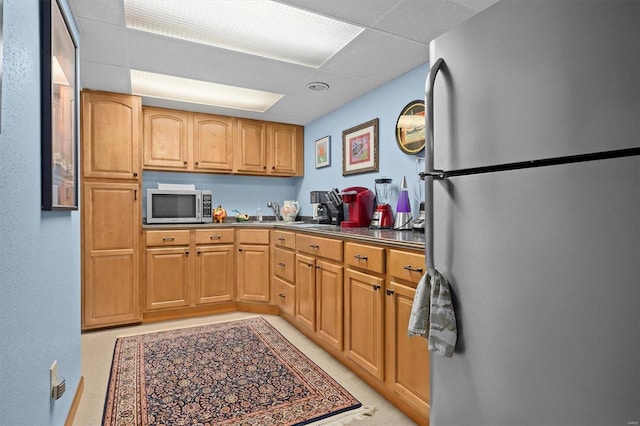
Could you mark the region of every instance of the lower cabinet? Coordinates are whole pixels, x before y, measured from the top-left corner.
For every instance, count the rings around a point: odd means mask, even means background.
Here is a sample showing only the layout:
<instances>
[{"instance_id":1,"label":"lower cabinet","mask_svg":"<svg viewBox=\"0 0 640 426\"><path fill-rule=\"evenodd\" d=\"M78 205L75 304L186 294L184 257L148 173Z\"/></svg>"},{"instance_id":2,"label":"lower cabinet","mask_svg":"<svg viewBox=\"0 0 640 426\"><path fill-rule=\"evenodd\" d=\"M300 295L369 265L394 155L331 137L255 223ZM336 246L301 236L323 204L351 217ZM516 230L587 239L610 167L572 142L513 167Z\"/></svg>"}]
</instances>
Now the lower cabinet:
<instances>
[{"instance_id":1,"label":"lower cabinet","mask_svg":"<svg viewBox=\"0 0 640 426\"><path fill-rule=\"evenodd\" d=\"M195 260L195 304L198 305L223 302L229 302L234 300L235 276L235 259L233 230L229 229L219 230L195 230L196 255Z\"/></svg>"},{"instance_id":2,"label":"lower cabinet","mask_svg":"<svg viewBox=\"0 0 640 426\"><path fill-rule=\"evenodd\" d=\"M240 301L251 302L270 302L270 229L239 229L237 232L237 272L236 276L238 293L237 298Z\"/></svg>"},{"instance_id":3,"label":"lower cabinet","mask_svg":"<svg viewBox=\"0 0 640 426\"><path fill-rule=\"evenodd\" d=\"M274 303L279 307L280 311L290 318L295 315L295 299L296 295L295 286L295 233L278 229L272 230L273 260L273 279Z\"/></svg>"},{"instance_id":4,"label":"lower cabinet","mask_svg":"<svg viewBox=\"0 0 640 426\"><path fill-rule=\"evenodd\" d=\"M151 311L172 308L178 308L229 301L233 301L234 275L234 238L233 229L204 230L151 230L145 232L146 243L145 268L146 276L145 285L145 311Z\"/></svg>"},{"instance_id":5,"label":"lower cabinet","mask_svg":"<svg viewBox=\"0 0 640 426\"><path fill-rule=\"evenodd\" d=\"M184 307L190 305L189 289L190 285L190 251L187 239L187 245L175 247L147 247L146 254L146 286L145 309L149 310L169 308Z\"/></svg>"},{"instance_id":6,"label":"lower cabinet","mask_svg":"<svg viewBox=\"0 0 640 426\"><path fill-rule=\"evenodd\" d=\"M383 305L384 279L373 275L347 268L345 272L345 308L344 312L345 330L345 355L377 379L384 380Z\"/></svg>"},{"instance_id":7,"label":"lower cabinet","mask_svg":"<svg viewBox=\"0 0 640 426\"><path fill-rule=\"evenodd\" d=\"M421 413L429 415L430 393L430 360L427 342L423 337L415 336L409 337L407 331L416 288L425 268L424 255L392 249L389 255L389 268L390 281L386 290L386 342L385 346L386 362L386 384L389 389Z\"/></svg>"},{"instance_id":8,"label":"lower cabinet","mask_svg":"<svg viewBox=\"0 0 640 426\"><path fill-rule=\"evenodd\" d=\"M139 223L140 200L137 183L86 182L82 184L82 196L83 202L82 215L83 225L82 248L83 277L82 282L82 329L86 330L109 326L134 323L143 320L139 300L139 269L140 259L139 242L140 238Z\"/></svg>"}]
</instances>

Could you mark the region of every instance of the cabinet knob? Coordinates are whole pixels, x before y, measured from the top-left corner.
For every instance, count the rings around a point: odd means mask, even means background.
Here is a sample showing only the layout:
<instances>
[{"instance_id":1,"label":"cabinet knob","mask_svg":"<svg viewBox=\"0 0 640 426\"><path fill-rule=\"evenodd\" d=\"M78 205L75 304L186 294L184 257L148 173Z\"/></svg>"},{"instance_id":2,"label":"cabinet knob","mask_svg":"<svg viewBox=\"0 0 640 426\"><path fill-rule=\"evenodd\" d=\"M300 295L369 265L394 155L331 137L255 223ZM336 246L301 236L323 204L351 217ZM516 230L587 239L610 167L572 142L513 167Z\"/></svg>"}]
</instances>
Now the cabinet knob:
<instances>
[{"instance_id":1,"label":"cabinet knob","mask_svg":"<svg viewBox=\"0 0 640 426\"><path fill-rule=\"evenodd\" d=\"M278 240L283 243L286 241L285 238L281 237L279 237Z\"/></svg>"},{"instance_id":2,"label":"cabinet knob","mask_svg":"<svg viewBox=\"0 0 640 426\"><path fill-rule=\"evenodd\" d=\"M241 248L238 249L239 252L243 252L243 249Z\"/></svg>"},{"instance_id":3,"label":"cabinet knob","mask_svg":"<svg viewBox=\"0 0 640 426\"><path fill-rule=\"evenodd\" d=\"M373 285L373 289L376 291L380 289L382 287L379 285Z\"/></svg>"},{"instance_id":4,"label":"cabinet knob","mask_svg":"<svg viewBox=\"0 0 640 426\"><path fill-rule=\"evenodd\" d=\"M279 262L278 265L279 266L282 268L285 268L286 266L286 264L282 262Z\"/></svg>"},{"instance_id":5,"label":"cabinet knob","mask_svg":"<svg viewBox=\"0 0 640 426\"><path fill-rule=\"evenodd\" d=\"M138 173L134 172L133 175L135 177L139 176L138 175Z\"/></svg>"},{"instance_id":6,"label":"cabinet knob","mask_svg":"<svg viewBox=\"0 0 640 426\"><path fill-rule=\"evenodd\" d=\"M278 296L283 299L286 297L283 293L279 293Z\"/></svg>"},{"instance_id":7,"label":"cabinet knob","mask_svg":"<svg viewBox=\"0 0 640 426\"><path fill-rule=\"evenodd\" d=\"M199 165L199 161L196 161L195 164L195 166L198 166Z\"/></svg>"},{"instance_id":8,"label":"cabinet knob","mask_svg":"<svg viewBox=\"0 0 640 426\"><path fill-rule=\"evenodd\" d=\"M320 247L319 245L311 244L310 247L311 248L315 250L319 249Z\"/></svg>"},{"instance_id":9,"label":"cabinet knob","mask_svg":"<svg viewBox=\"0 0 640 426\"><path fill-rule=\"evenodd\" d=\"M394 294L394 290L391 289L387 289L386 292L387 295L389 296Z\"/></svg>"},{"instance_id":10,"label":"cabinet knob","mask_svg":"<svg viewBox=\"0 0 640 426\"><path fill-rule=\"evenodd\" d=\"M185 256L188 256L189 255L189 251L185 251Z\"/></svg>"}]
</instances>

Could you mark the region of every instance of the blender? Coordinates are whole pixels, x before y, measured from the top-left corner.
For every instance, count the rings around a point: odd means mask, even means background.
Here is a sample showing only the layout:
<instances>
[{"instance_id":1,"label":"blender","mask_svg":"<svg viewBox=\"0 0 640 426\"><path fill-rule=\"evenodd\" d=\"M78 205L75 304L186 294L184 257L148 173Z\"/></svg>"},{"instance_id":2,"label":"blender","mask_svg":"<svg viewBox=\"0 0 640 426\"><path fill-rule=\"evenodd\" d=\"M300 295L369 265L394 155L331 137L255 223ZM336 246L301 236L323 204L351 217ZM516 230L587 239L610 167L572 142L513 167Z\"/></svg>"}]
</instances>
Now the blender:
<instances>
[{"instance_id":1,"label":"blender","mask_svg":"<svg viewBox=\"0 0 640 426\"><path fill-rule=\"evenodd\" d=\"M375 189L377 206L376 207L370 224L370 228L381 229L387 229L392 228L394 222L392 209L389 203L392 191L392 178L380 178L375 180Z\"/></svg>"}]
</instances>

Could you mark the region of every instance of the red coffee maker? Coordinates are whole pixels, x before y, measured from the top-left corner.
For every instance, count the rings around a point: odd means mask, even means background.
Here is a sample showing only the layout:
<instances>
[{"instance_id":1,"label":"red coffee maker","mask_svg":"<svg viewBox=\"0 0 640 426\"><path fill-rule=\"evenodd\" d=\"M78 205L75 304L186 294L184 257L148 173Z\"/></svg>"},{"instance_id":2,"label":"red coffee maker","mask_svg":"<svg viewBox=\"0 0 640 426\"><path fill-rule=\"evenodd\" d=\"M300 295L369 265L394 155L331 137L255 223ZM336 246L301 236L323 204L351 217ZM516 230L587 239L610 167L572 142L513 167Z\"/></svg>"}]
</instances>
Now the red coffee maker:
<instances>
[{"instance_id":1,"label":"red coffee maker","mask_svg":"<svg viewBox=\"0 0 640 426\"><path fill-rule=\"evenodd\" d=\"M373 213L375 195L372 191L364 187L349 187L344 189L341 193L343 203L344 215L344 221L341 222L341 227L351 228L358 227L369 227Z\"/></svg>"}]
</instances>

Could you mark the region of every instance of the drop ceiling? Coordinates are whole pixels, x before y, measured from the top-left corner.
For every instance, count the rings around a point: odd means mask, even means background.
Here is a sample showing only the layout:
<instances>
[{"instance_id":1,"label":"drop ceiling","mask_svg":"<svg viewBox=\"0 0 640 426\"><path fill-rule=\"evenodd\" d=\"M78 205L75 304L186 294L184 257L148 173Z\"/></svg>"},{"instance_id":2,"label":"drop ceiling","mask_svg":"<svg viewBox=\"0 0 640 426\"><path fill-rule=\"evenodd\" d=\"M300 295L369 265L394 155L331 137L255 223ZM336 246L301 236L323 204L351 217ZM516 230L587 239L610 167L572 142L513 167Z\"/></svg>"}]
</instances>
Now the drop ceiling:
<instances>
[{"instance_id":1,"label":"drop ceiling","mask_svg":"<svg viewBox=\"0 0 640 426\"><path fill-rule=\"evenodd\" d=\"M364 27L364 31L344 48L318 68L303 66L133 30L126 27L123 0L68 0L80 33L80 78L82 88L131 94L130 68L150 72L284 94L280 100L263 113L153 98L143 96L143 105L163 107L305 125L428 61L430 41L489 6L498 0L282 0L281 3ZM309 82L324 82L330 86L327 91L313 91L307 88Z\"/></svg>"}]
</instances>

